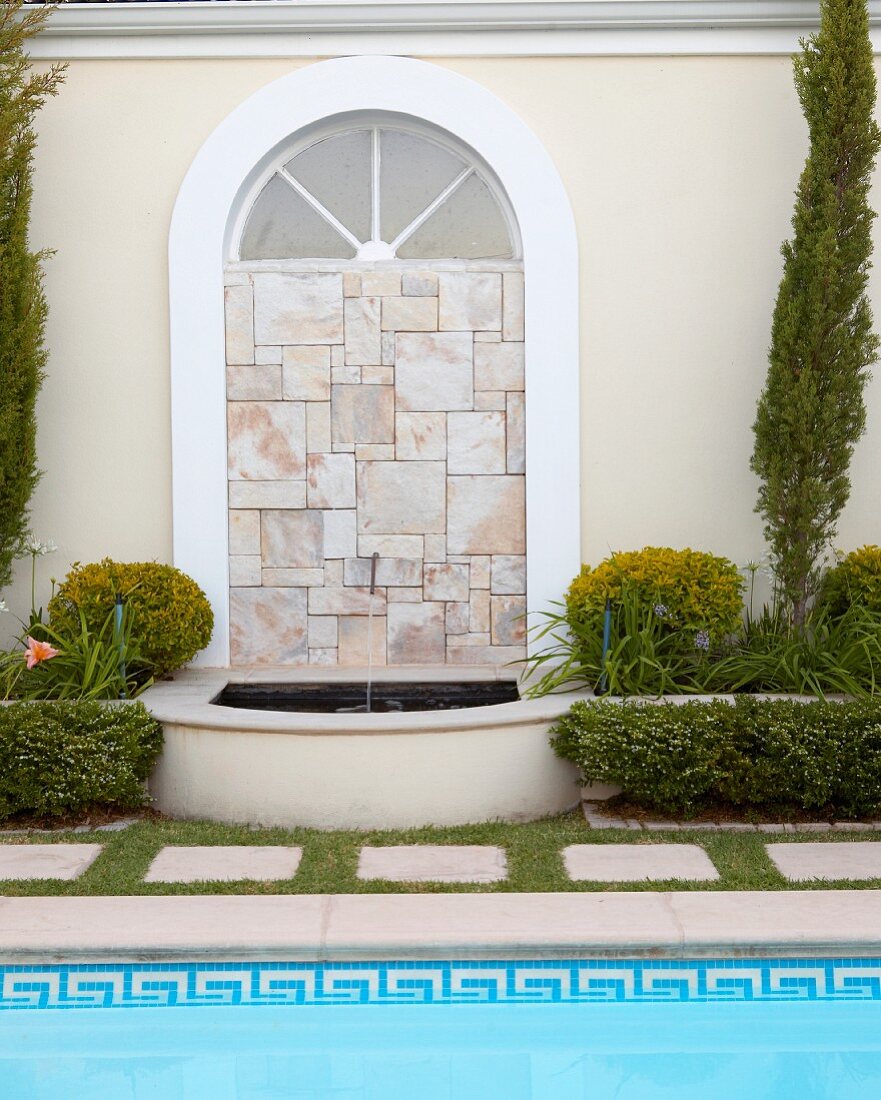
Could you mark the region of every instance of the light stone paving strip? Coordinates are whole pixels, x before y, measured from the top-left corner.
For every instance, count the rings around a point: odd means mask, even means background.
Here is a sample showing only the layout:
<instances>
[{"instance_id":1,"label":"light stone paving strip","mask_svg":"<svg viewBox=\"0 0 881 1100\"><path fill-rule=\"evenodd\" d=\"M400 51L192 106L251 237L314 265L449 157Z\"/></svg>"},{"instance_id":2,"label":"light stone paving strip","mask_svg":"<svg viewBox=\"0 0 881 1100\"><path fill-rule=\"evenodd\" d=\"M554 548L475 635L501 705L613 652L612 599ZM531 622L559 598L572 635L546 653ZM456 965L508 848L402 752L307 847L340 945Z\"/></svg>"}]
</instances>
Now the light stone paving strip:
<instances>
[{"instance_id":1,"label":"light stone paving strip","mask_svg":"<svg viewBox=\"0 0 881 1100\"><path fill-rule=\"evenodd\" d=\"M507 863L503 849L492 846L438 845L412 845L408 846L363 847L360 853L357 875L360 880L379 880L399 882L490 883L504 880L507 876Z\"/></svg>"},{"instance_id":2,"label":"light stone paving strip","mask_svg":"<svg viewBox=\"0 0 881 1100\"><path fill-rule=\"evenodd\" d=\"M702 847L691 844L592 844L588 845L571 845L564 849L562 855L567 874L574 881L619 882L664 881L713 881L721 877Z\"/></svg>"},{"instance_id":3,"label":"light stone paving strip","mask_svg":"<svg viewBox=\"0 0 881 1100\"><path fill-rule=\"evenodd\" d=\"M188 883L218 881L276 881L290 879L296 874L302 857L302 848L291 846L165 846L154 858L144 878L146 883Z\"/></svg>"},{"instance_id":4,"label":"light stone paving strip","mask_svg":"<svg viewBox=\"0 0 881 1100\"><path fill-rule=\"evenodd\" d=\"M100 844L76 843L58 843L54 844L22 844L0 845L0 880L75 880L94 862L104 847Z\"/></svg>"},{"instance_id":5,"label":"light stone paving strip","mask_svg":"<svg viewBox=\"0 0 881 1100\"><path fill-rule=\"evenodd\" d=\"M765 846L771 860L780 872L788 881L795 882L847 880L857 881L881 878L881 843L873 841L856 841L852 842L792 843L772 843Z\"/></svg>"}]
</instances>

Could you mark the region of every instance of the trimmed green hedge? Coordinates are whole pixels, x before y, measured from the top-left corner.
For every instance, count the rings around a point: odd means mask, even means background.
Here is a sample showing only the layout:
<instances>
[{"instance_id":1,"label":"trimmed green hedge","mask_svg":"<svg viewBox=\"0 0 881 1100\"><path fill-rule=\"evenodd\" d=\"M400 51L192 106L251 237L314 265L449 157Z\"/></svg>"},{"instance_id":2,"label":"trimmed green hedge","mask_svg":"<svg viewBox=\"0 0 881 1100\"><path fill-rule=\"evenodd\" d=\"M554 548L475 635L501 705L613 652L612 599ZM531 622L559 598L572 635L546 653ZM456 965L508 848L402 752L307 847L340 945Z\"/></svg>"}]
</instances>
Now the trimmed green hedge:
<instances>
[{"instance_id":1,"label":"trimmed green hedge","mask_svg":"<svg viewBox=\"0 0 881 1100\"><path fill-rule=\"evenodd\" d=\"M126 809L142 806L146 799L144 784L162 748L162 729L141 703L104 705L93 702L38 702L0 706L0 819L24 812L50 817L77 812L97 804Z\"/></svg>"},{"instance_id":2,"label":"trimmed green hedge","mask_svg":"<svg viewBox=\"0 0 881 1100\"><path fill-rule=\"evenodd\" d=\"M586 782L606 782L621 785L624 796L642 806L681 816L718 803L767 809L790 807L833 812L842 819L881 814L881 699L863 699L841 703L777 700L737 697L733 704L720 700L657 704L635 702L577 702L552 730L552 743L558 755L578 765Z\"/></svg>"}]
</instances>

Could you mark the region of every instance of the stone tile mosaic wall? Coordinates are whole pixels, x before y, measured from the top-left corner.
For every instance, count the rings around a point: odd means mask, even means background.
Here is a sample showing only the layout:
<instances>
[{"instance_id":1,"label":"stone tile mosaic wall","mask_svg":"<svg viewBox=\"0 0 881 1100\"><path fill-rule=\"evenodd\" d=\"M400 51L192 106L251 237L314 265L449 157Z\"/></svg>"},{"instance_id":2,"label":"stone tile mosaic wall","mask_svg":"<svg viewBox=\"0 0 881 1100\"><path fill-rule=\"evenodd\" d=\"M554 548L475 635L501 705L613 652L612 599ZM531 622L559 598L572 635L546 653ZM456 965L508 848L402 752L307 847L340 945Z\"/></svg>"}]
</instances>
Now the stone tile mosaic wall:
<instances>
[{"instance_id":1,"label":"stone tile mosaic wall","mask_svg":"<svg viewBox=\"0 0 881 1100\"><path fill-rule=\"evenodd\" d=\"M330 270L300 271L260 265L228 271L226 282L231 660L237 665L367 664L370 557L379 553L371 644L375 664L501 664L524 657L526 599L523 276L516 268Z\"/></svg>"}]
</instances>

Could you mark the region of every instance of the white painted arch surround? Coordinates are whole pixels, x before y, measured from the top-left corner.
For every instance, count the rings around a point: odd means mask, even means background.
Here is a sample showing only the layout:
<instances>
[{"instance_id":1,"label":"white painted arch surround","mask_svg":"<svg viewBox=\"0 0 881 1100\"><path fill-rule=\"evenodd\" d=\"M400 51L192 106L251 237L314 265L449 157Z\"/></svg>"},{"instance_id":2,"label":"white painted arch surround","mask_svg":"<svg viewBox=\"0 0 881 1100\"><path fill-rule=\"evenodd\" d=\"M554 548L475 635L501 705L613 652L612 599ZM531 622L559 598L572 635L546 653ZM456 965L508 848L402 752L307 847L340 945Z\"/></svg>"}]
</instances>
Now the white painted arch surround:
<instances>
[{"instance_id":1,"label":"white painted arch surround","mask_svg":"<svg viewBox=\"0 0 881 1100\"><path fill-rule=\"evenodd\" d=\"M369 111L409 115L449 132L474 149L499 179L519 222L525 273L527 584L529 612L536 612L559 598L580 565L578 301L578 255L575 222L562 181L547 151L526 124L498 98L477 83L429 63L401 57L351 57L319 62L276 80L247 99L218 126L199 151L181 185L170 225L169 258L174 564L196 579L207 593L215 613L214 638L195 663L223 668L229 664L229 626L226 411L223 297L223 272L238 208L263 164L295 133L334 116Z\"/></svg>"}]
</instances>

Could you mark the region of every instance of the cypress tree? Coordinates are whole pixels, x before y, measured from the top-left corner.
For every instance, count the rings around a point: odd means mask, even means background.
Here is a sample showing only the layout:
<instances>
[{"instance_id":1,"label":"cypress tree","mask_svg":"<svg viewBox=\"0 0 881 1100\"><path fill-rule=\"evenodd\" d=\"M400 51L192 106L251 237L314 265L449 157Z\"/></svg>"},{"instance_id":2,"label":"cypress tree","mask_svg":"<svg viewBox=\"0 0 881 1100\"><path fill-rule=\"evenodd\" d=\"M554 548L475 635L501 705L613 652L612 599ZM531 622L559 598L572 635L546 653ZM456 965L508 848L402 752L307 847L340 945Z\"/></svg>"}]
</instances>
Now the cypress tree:
<instances>
[{"instance_id":1,"label":"cypress tree","mask_svg":"<svg viewBox=\"0 0 881 1100\"><path fill-rule=\"evenodd\" d=\"M757 411L752 469L761 479L756 511L762 515L780 590L795 625L801 626L850 489L848 471L853 449L865 429L864 388L878 350L866 289L871 257L874 213L868 203L870 179L881 136L873 115L876 91L866 0L821 0L820 32L802 43L802 52L794 60L795 85L809 129L810 149L797 191L791 240L783 244L784 267L773 320L768 373Z\"/></svg>"},{"instance_id":2,"label":"cypress tree","mask_svg":"<svg viewBox=\"0 0 881 1100\"><path fill-rule=\"evenodd\" d=\"M35 141L33 118L48 96L56 94L63 75L63 66L54 66L40 74L31 71L24 44L42 28L50 8L23 9L24 0L3 0L0 10L0 587L9 582L13 560L19 554L28 523L28 503L39 476L35 451L35 404L47 357L43 337L47 308L42 283L42 261L46 253L29 251L28 230L32 195L32 172Z\"/></svg>"}]
</instances>

